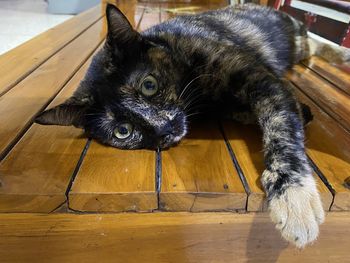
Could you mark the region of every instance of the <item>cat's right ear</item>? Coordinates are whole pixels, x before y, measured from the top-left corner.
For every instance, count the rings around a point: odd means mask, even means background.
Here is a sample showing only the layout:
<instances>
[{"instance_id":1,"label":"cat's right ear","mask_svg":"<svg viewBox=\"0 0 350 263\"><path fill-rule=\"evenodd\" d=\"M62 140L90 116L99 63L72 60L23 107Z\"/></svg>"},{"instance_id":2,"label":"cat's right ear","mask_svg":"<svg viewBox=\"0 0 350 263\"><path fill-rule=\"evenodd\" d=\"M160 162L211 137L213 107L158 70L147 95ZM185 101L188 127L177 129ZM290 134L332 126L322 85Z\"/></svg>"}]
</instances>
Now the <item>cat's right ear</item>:
<instances>
[{"instance_id":1,"label":"cat's right ear","mask_svg":"<svg viewBox=\"0 0 350 263\"><path fill-rule=\"evenodd\" d=\"M86 112L90 105L89 100L87 99L77 99L76 97L72 97L65 102L50 109L46 110L38 115L35 119L35 122L40 124L47 125L55 125L68 126L72 125L76 127L82 128L84 123L84 116Z\"/></svg>"},{"instance_id":2,"label":"cat's right ear","mask_svg":"<svg viewBox=\"0 0 350 263\"><path fill-rule=\"evenodd\" d=\"M124 15L118 8L111 4L107 4L106 13L108 29L107 37L106 42L108 46L112 47L115 51L123 53L123 52L132 50L133 48L138 46L142 39L141 35L136 31L134 30L132 26L128 20Z\"/></svg>"}]
</instances>

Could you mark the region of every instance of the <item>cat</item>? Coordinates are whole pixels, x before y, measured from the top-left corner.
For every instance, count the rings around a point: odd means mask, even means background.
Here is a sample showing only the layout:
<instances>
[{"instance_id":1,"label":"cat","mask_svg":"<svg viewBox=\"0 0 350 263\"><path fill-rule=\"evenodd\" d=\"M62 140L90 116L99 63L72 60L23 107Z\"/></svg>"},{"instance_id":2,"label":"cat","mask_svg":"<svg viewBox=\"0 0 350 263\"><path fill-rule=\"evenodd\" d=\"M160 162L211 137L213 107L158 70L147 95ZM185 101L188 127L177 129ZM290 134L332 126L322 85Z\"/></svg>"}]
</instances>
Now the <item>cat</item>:
<instances>
[{"instance_id":1,"label":"cat","mask_svg":"<svg viewBox=\"0 0 350 263\"><path fill-rule=\"evenodd\" d=\"M288 83L283 78L284 73L296 63L317 52L318 46L308 36L304 26L288 15L269 8L253 5L240 5L193 15L180 16L152 27L140 33L134 30L122 12L113 5L107 5L106 12L108 31L104 46L94 57L85 77L72 97L62 104L43 112L36 117L36 122L42 124L71 125L84 128L87 134L105 144L122 149L136 149L140 148L163 149L173 146L185 136L188 130L188 118L194 111L197 99L202 98L217 106L222 105L233 106L233 118L258 122L263 134L263 144L266 169L263 173L261 180L266 193L271 218L285 239L301 248L317 239L320 225L324 220L324 212L304 147L304 124L312 118L308 107L299 103Z\"/></svg>"}]
</instances>

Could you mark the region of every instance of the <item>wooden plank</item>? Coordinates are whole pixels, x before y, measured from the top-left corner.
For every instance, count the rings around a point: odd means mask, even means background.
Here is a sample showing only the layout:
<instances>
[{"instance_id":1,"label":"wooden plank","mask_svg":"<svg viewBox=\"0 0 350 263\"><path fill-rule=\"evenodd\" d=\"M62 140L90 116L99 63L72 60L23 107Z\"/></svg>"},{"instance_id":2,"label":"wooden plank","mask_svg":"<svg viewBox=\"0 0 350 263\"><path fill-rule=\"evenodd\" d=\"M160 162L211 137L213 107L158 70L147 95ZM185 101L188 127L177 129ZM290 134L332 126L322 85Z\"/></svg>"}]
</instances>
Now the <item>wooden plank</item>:
<instances>
[{"instance_id":1,"label":"wooden plank","mask_svg":"<svg viewBox=\"0 0 350 263\"><path fill-rule=\"evenodd\" d=\"M155 169L156 160L154 151L140 150L126 151L113 148L109 146L105 146L93 141L86 155L69 194L69 208L74 210L96 212L113 212L136 211L151 211L157 208L157 195L155 187L155 178L156 174Z\"/></svg>"},{"instance_id":2,"label":"wooden plank","mask_svg":"<svg viewBox=\"0 0 350 263\"><path fill-rule=\"evenodd\" d=\"M63 203L66 199L65 193L77 163L87 141L82 135L83 131L74 127L54 126L46 126L33 124L27 132L0 164L0 212L50 212ZM84 76L91 59L89 59L79 71L74 76L48 107L56 106L71 96L81 80Z\"/></svg>"},{"instance_id":3,"label":"wooden plank","mask_svg":"<svg viewBox=\"0 0 350 263\"><path fill-rule=\"evenodd\" d=\"M105 35L105 30L101 32L102 24L101 19L89 29L39 67L25 79L0 98L0 139L0 159L4 156L9 149L31 122L36 113L43 109L46 105L61 89L64 85L89 57L101 42Z\"/></svg>"},{"instance_id":4,"label":"wooden plank","mask_svg":"<svg viewBox=\"0 0 350 263\"><path fill-rule=\"evenodd\" d=\"M155 177L156 176L155 167L156 160L154 151L125 151L103 146L93 141L90 147L69 194L69 205L70 209L82 211L95 211L104 212L111 211L115 212L128 211L152 211L158 207ZM155 17L142 14L144 6L138 6L135 0L128 3L125 1L121 1L116 4L125 14L133 26L140 30L142 23L157 23L152 20Z\"/></svg>"},{"instance_id":5,"label":"wooden plank","mask_svg":"<svg viewBox=\"0 0 350 263\"><path fill-rule=\"evenodd\" d=\"M350 216L349 212L337 213L329 213L324 224L320 228L320 235L316 242L303 250L299 250L282 239L279 233L271 222L267 214L263 213L236 214L228 213L156 213L136 214L132 213L112 214L91 214L87 215L63 214L40 215L34 214L2 214L0 218L0 255L2 263L15 262L37 262L41 259L47 259L51 262L146 262L179 262L200 263L213 262L221 263L228 262L320 262L344 263L349 262L350 225Z\"/></svg>"},{"instance_id":6,"label":"wooden plank","mask_svg":"<svg viewBox=\"0 0 350 263\"><path fill-rule=\"evenodd\" d=\"M337 87L345 92L349 95L350 95L350 75L339 69L331 65L322 59L318 57L313 56L308 60L303 62L303 64L315 72L321 77L326 79Z\"/></svg>"},{"instance_id":7,"label":"wooden plank","mask_svg":"<svg viewBox=\"0 0 350 263\"><path fill-rule=\"evenodd\" d=\"M301 65L296 65L291 72L287 75L290 80L297 86L303 90L312 100L340 123L350 132L350 96L340 90L336 88L328 82L322 79L309 69Z\"/></svg>"},{"instance_id":8,"label":"wooden plank","mask_svg":"<svg viewBox=\"0 0 350 263\"><path fill-rule=\"evenodd\" d=\"M158 4L146 4L148 5L144 7L144 13L139 27L139 31L143 31L161 22L160 7Z\"/></svg>"},{"instance_id":9,"label":"wooden plank","mask_svg":"<svg viewBox=\"0 0 350 263\"><path fill-rule=\"evenodd\" d=\"M97 6L43 33L4 54L0 56L0 96L14 86L32 72L49 58L68 44L102 17L101 7Z\"/></svg>"},{"instance_id":10,"label":"wooden plank","mask_svg":"<svg viewBox=\"0 0 350 263\"><path fill-rule=\"evenodd\" d=\"M265 169L262 148L262 135L258 126L252 125L245 125L232 121L226 121L223 125L225 135L231 146L248 184L250 191L248 198L247 209L249 211L266 211L267 207L265 198L265 194L260 180L261 175ZM315 172L314 177L317 183L318 189L320 193L324 209L328 211L333 200L332 194L319 178Z\"/></svg>"},{"instance_id":11,"label":"wooden plank","mask_svg":"<svg viewBox=\"0 0 350 263\"><path fill-rule=\"evenodd\" d=\"M314 120L307 126L306 133L308 154L313 161L322 173L327 179L331 186L335 191L335 197L331 210L350 210L350 189L346 185L346 180L349 180L350 176L350 133L345 130L332 118L321 110L318 106L306 96L300 90L296 89L299 99L310 107L314 116Z\"/></svg>"},{"instance_id":12,"label":"wooden plank","mask_svg":"<svg viewBox=\"0 0 350 263\"><path fill-rule=\"evenodd\" d=\"M162 182L160 196L160 209L171 211L212 211L235 210L245 210L247 196L243 186L235 169L224 139L221 134L218 125L214 123L197 123L195 127L191 127L191 133L177 146L162 152Z\"/></svg>"}]
</instances>

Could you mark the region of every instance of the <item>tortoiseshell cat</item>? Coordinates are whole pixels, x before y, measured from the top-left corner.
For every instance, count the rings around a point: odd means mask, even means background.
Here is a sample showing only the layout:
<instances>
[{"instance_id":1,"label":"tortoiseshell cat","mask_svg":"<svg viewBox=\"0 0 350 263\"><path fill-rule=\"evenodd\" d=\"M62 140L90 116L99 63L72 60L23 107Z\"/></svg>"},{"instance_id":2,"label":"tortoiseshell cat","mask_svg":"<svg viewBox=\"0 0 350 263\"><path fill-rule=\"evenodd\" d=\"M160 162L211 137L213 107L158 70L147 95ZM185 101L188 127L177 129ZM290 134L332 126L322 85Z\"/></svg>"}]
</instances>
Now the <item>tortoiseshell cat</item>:
<instances>
[{"instance_id":1,"label":"tortoiseshell cat","mask_svg":"<svg viewBox=\"0 0 350 263\"><path fill-rule=\"evenodd\" d=\"M308 40L306 31L302 24L285 14L270 9L252 5L237 6L195 15L181 16L153 27L141 33L136 32L122 13L115 6L107 5L108 34L105 45L94 58L84 79L73 96L64 103L39 115L35 121L42 124L72 125L83 128L94 138L113 147L128 149L145 148L167 148L179 142L186 134L188 127L188 117L198 95L215 105L230 102L231 106L248 111L234 114L235 118L239 119L243 116L253 117L262 129L266 169L262 176L262 182L266 191L271 218L281 232L283 237L297 246L302 247L316 239L319 231L319 225L324 221L324 213L320 199L304 149L303 117L310 115L308 108L298 103L289 86L282 78L286 70L296 63L314 53L314 47Z\"/></svg>"}]
</instances>

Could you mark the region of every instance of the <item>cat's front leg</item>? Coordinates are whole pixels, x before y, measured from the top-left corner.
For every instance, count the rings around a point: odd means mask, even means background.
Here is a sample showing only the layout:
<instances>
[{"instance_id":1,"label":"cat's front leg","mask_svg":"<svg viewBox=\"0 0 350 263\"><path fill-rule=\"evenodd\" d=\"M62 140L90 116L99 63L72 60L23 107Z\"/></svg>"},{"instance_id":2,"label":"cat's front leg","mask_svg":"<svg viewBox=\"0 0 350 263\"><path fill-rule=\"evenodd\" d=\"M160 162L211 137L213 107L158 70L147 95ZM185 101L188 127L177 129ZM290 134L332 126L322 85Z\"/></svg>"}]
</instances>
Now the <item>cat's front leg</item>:
<instances>
[{"instance_id":1,"label":"cat's front leg","mask_svg":"<svg viewBox=\"0 0 350 263\"><path fill-rule=\"evenodd\" d=\"M324 220L324 213L314 178L305 153L304 142L303 122L298 109L297 102L289 89L284 86L289 84L287 84L268 73L257 73L248 77L247 76L245 88L246 98L256 116L263 133L264 154L266 169L263 174L261 180L266 192L271 219L276 224L276 228L280 230L283 237L287 240L293 243L298 247L303 247L317 238L319 231L319 226Z\"/></svg>"}]
</instances>

